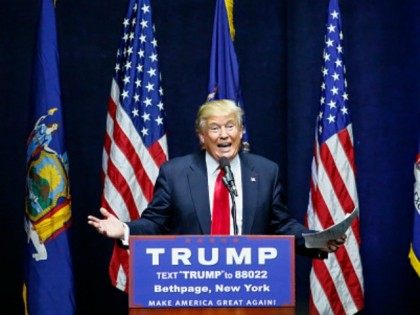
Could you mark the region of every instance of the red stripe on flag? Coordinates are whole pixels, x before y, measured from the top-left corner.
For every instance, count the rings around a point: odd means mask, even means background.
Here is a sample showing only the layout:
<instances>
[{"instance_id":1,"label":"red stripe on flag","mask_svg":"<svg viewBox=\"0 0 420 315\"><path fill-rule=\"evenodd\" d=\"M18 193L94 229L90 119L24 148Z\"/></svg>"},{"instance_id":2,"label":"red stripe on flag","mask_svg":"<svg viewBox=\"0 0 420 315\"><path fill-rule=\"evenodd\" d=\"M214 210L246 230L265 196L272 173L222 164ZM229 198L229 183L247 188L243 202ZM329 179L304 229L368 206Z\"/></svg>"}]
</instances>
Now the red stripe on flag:
<instances>
[{"instance_id":1,"label":"red stripe on flag","mask_svg":"<svg viewBox=\"0 0 420 315\"><path fill-rule=\"evenodd\" d=\"M323 143L320 147L320 155L321 161L330 180L332 186L334 190L335 194L343 209L347 213L351 213L354 209L355 205L339 172L336 165L334 158L331 153L327 145Z\"/></svg>"},{"instance_id":2,"label":"red stripe on flag","mask_svg":"<svg viewBox=\"0 0 420 315\"><path fill-rule=\"evenodd\" d=\"M318 309L315 306L314 300L312 299L312 295L313 294L309 295L309 315L319 315Z\"/></svg>"},{"instance_id":3,"label":"red stripe on flag","mask_svg":"<svg viewBox=\"0 0 420 315\"><path fill-rule=\"evenodd\" d=\"M120 267L122 267L124 271L124 272L127 276L127 280L124 291L128 293L128 285L129 281L128 277L129 271L129 253L127 249L121 247L121 245L117 243L117 241L116 240L113 249L113 251L109 266L109 274L114 286L118 285L117 284L118 274L120 270Z\"/></svg>"},{"instance_id":4,"label":"red stripe on flag","mask_svg":"<svg viewBox=\"0 0 420 315\"><path fill-rule=\"evenodd\" d=\"M353 145L347 128L344 129L337 133L338 138L343 148L354 174L356 173L355 159L354 154Z\"/></svg>"},{"instance_id":5,"label":"red stripe on flag","mask_svg":"<svg viewBox=\"0 0 420 315\"><path fill-rule=\"evenodd\" d=\"M315 305L313 299L312 294L310 294L309 299L309 315L319 315L320 313L319 314L318 310Z\"/></svg>"},{"instance_id":6,"label":"red stripe on flag","mask_svg":"<svg viewBox=\"0 0 420 315\"><path fill-rule=\"evenodd\" d=\"M139 216L134 198L131 192L130 187L125 178L121 174L118 169L109 158L108 165L108 170L107 172L109 180L111 181L113 185L122 197L127 208L131 219L140 217Z\"/></svg>"},{"instance_id":7,"label":"red stripe on flag","mask_svg":"<svg viewBox=\"0 0 420 315\"><path fill-rule=\"evenodd\" d=\"M153 185L149 178L137 153L131 142L127 137L122 129L117 123L114 127L114 140L127 159L127 160L135 171L134 174L142 190L145 197L148 202L150 201L153 195Z\"/></svg>"},{"instance_id":8,"label":"red stripe on flag","mask_svg":"<svg viewBox=\"0 0 420 315\"><path fill-rule=\"evenodd\" d=\"M114 123L115 123L116 117L117 106L112 97L110 97L108 101L108 113Z\"/></svg>"},{"instance_id":9,"label":"red stripe on flag","mask_svg":"<svg viewBox=\"0 0 420 315\"><path fill-rule=\"evenodd\" d=\"M128 257L128 253L126 249L121 249L117 243L115 242L112 255L110 261L108 271L112 283L115 287L117 285L118 273L121 267L124 271L128 275L128 258L124 259L125 255ZM102 181L104 184L111 162L109 158L111 143L111 139L107 132L104 138L104 149L107 154L108 158L106 162L107 164L106 174L104 169L101 173ZM117 215L116 210L111 207L108 202L106 198L105 194L102 194L101 201L101 206L109 211L115 215ZM108 112L115 124L115 104L111 98L108 105ZM128 283L123 291L128 292Z\"/></svg>"},{"instance_id":10,"label":"red stripe on flag","mask_svg":"<svg viewBox=\"0 0 420 315\"><path fill-rule=\"evenodd\" d=\"M363 298L360 298L360 292L362 292L362 288L351 261L347 251L345 247L341 247L336 253L338 262L343 273L347 275L344 279L355 303L360 310L363 306ZM311 193L312 203L317 205L314 209L323 228L329 227L333 224L331 215L329 210L322 196L318 190L314 186L313 182L311 180ZM314 270L318 267L314 266Z\"/></svg>"},{"instance_id":11,"label":"red stripe on flag","mask_svg":"<svg viewBox=\"0 0 420 315\"><path fill-rule=\"evenodd\" d=\"M335 286L335 284L327 267L323 261L314 259L313 262L313 270L316 275L329 303L332 310L334 314L346 314L344 307L340 299L340 296Z\"/></svg>"},{"instance_id":12,"label":"red stripe on flag","mask_svg":"<svg viewBox=\"0 0 420 315\"><path fill-rule=\"evenodd\" d=\"M355 303L360 310L363 305L363 298L360 298L360 292L362 292L362 288L351 261L347 251L345 247L341 247L336 253L338 262L342 271L347 277L344 277L345 281ZM312 180L311 183L311 196L313 205L315 201L317 206L315 210L321 224L324 228L328 227L333 224L331 216L329 210L322 197L318 190L315 189ZM314 270L317 268L314 264Z\"/></svg>"},{"instance_id":13,"label":"red stripe on flag","mask_svg":"<svg viewBox=\"0 0 420 315\"><path fill-rule=\"evenodd\" d=\"M344 279L354 302L358 309L360 309L364 307L363 290L361 284L357 276L356 272L345 247L339 248L335 253L338 262L342 271L345 276Z\"/></svg>"},{"instance_id":14,"label":"red stripe on flag","mask_svg":"<svg viewBox=\"0 0 420 315\"><path fill-rule=\"evenodd\" d=\"M109 159L109 158L111 143L111 139L108 134L106 134L104 140L104 149L107 153L108 157L107 163Z\"/></svg>"},{"instance_id":15,"label":"red stripe on flag","mask_svg":"<svg viewBox=\"0 0 420 315\"><path fill-rule=\"evenodd\" d=\"M319 190L317 186L316 187L311 179L310 185L311 195L311 197L313 206L313 210L316 215L318 218L320 223L323 228L324 229L329 227L333 225L334 221L328 208L328 207L325 202L322 195Z\"/></svg>"},{"instance_id":16,"label":"red stripe on flag","mask_svg":"<svg viewBox=\"0 0 420 315\"><path fill-rule=\"evenodd\" d=\"M104 144L103 148L107 154L107 158L106 163L108 163L109 156L111 144L111 139L109 133L108 135L109 130L107 130L104 137ZM115 105L112 99L113 98L109 98L108 103L108 114L113 122L115 121L115 116L116 112L115 109ZM106 175L106 171L103 169L101 173L101 180L103 187L105 181ZM109 119L108 117L107 120Z\"/></svg>"},{"instance_id":17,"label":"red stripe on flag","mask_svg":"<svg viewBox=\"0 0 420 315\"><path fill-rule=\"evenodd\" d=\"M158 166L162 165L167 159L167 157L159 142L160 141L155 141L148 149L148 150L151 156L155 162Z\"/></svg>"},{"instance_id":18,"label":"red stripe on flag","mask_svg":"<svg viewBox=\"0 0 420 315\"><path fill-rule=\"evenodd\" d=\"M118 123L117 121L114 121L114 127L113 138L115 142L120 149L124 154L130 164L135 171L134 175L135 175L138 183L139 183L145 197L148 203L150 201L153 195L153 188L154 186L144 168L142 162L139 157L132 143L126 135L122 127ZM116 104L112 101L110 101L110 107L115 108ZM142 208L138 210L143 210Z\"/></svg>"},{"instance_id":19,"label":"red stripe on flag","mask_svg":"<svg viewBox=\"0 0 420 315\"><path fill-rule=\"evenodd\" d=\"M355 235L356 240L359 245L361 244L360 227L360 220L361 219L357 218L352 222L351 229L353 230L353 234Z\"/></svg>"}]
</instances>

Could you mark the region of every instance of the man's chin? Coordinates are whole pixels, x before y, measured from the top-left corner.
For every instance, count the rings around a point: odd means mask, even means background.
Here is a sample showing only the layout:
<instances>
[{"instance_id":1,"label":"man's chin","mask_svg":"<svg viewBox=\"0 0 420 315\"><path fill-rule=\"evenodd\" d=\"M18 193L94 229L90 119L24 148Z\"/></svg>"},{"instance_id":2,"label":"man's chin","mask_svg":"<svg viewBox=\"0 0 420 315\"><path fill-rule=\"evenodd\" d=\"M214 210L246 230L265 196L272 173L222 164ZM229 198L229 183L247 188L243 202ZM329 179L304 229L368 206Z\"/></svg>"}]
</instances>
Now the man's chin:
<instances>
[{"instance_id":1,"label":"man's chin","mask_svg":"<svg viewBox=\"0 0 420 315\"><path fill-rule=\"evenodd\" d=\"M224 157L230 160L234 158L236 154L232 151L230 150L226 152L218 152L218 155L217 153L219 160L222 157Z\"/></svg>"}]
</instances>

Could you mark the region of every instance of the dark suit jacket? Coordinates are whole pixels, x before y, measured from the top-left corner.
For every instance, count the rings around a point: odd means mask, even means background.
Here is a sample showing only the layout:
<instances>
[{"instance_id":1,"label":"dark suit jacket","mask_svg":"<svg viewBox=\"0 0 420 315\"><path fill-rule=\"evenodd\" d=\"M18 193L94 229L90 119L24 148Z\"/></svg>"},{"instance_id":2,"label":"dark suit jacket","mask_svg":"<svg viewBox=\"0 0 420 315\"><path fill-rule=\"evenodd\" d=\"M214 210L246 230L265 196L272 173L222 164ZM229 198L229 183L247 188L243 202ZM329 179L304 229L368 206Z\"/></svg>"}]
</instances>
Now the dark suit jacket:
<instances>
[{"instance_id":1,"label":"dark suit jacket","mask_svg":"<svg viewBox=\"0 0 420 315\"><path fill-rule=\"evenodd\" d=\"M172 159L162 165L156 182L153 200L144 211L140 219L127 223L130 229L130 234L136 235L165 234L191 234L195 235L210 234L211 224L211 217L205 156L205 151ZM312 256L318 256L318 251L309 250L305 249L302 233L309 231L292 216L282 200L282 189L279 177L278 165L263 157L249 153L240 153L241 169L242 173L243 211L242 234L257 234L294 235L298 252Z\"/></svg>"}]
</instances>

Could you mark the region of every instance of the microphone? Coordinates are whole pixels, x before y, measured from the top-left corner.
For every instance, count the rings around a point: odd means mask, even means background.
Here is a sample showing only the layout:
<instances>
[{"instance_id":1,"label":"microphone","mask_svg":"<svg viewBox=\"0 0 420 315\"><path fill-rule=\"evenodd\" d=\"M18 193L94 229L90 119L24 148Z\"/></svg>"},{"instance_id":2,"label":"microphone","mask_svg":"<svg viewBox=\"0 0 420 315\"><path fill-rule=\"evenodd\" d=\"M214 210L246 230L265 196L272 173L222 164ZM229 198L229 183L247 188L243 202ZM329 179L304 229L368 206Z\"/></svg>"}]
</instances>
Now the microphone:
<instances>
[{"instance_id":1,"label":"microphone","mask_svg":"<svg viewBox=\"0 0 420 315\"><path fill-rule=\"evenodd\" d=\"M220 166L224 169L225 173L223 180L225 184L229 190L234 196L238 196L238 193L236 187L234 178L231 169L229 160L225 157L220 157L219 162Z\"/></svg>"},{"instance_id":2,"label":"microphone","mask_svg":"<svg viewBox=\"0 0 420 315\"><path fill-rule=\"evenodd\" d=\"M238 196L238 194L235 183L229 160L225 157L221 157L219 160L220 167L224 168L225 174L223 177L223 181L229 191L232 203L231 213L233 221L233 229L234 235L238 235L237 213L235 200L235 196Z\"/></svg>"}]
</instances>

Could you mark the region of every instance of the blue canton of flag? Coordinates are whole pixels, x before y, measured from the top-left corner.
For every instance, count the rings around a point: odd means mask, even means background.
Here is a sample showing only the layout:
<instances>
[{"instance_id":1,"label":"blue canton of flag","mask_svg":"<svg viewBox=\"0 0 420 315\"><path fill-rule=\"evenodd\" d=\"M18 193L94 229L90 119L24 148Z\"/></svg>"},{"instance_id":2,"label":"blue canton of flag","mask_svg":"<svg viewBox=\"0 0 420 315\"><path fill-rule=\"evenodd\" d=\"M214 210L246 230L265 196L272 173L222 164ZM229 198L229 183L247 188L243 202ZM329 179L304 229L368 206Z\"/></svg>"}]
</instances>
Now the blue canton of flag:
<instances>
[{"instance_id":1,"label":"blue canton of flag","mask_svg":"<svg viewBox=\"0 0 420 315\"><path fill-rule=\"evenodd\" d=\"M117 53L115 72L112 82L108 110L106 131L103 154L103 175L104 183L101 206L117 216L121 220L125 222L137 219L153 197L154 184L158 175L160 165L168 159L165 125L166 116L162 99L163 92L158 64L157 41L154 35L154 27L152 23L152 10L149 0L130 0L128 7L128 12L123 21L123 33L121 43ZM117 244L114 249L109 268L110 277L113 284L122 291L127 291L128 260L128 251Z\"/></svg>"},{"instance_id":2,"label":"blue canton of flag","mask_svg":"<svg viewBox=\"0 0 420 315\"><path fill-rule=\"evenodd\" d=\"M217 0L213 27L212 44L210 62L208 92L208 96L207 100L228 99L233 100L238 106L243 107L243 103L242 98L239 80L239 67L233 43L234 31L233 26L233 22L229 23L228 15L232 18L232 14L233 0L225 2L225 0ZM244 149L248 151L249 147L248 135L244 127L244 134L242 140ZM229 4L229 11L226 9Z\"/></svg>"},{"instance_id":3,"label":"blue canton of flag","mask_svg":"<svg viewBox=\"0 0 420 315\"><path fill-rule=\"evenodd\" d=\"M324 79L321 87L322 93L320 102L321 106L318 122L319 143L325 142L330 137L346 127L350 124L349 112L346 104L349 97L346 91L347 83L345 79L345 67L343 63L343 49L342 44L343 34L341 31L341 21L338 17L338 12L333 10L329 16L327 28L327 34L323 53L324 65L322 69L322 74Z\"/></svg>"},{"instance_id":4,"label":"blue canton of flag","mask_svg":"<svg viewBox=\"0 0 420 315\"><path fill-rule=\"evenodd\" d=\"M117 53L117 59L115 79L121 91L120 98L121 105L127 113L131 113L130 117L136 129L142 138L145 145L149 147L164 135L165 131L164 108L161 98L163 94L163 90L160 85L160 75L158 67L157 41L154 35L154 27L151 20L151 10L149 1L137 1L131 7L128 16L123 22L124 28L123 40Z\"/></svg>"},{"instance_id":5,"label":"blue canton of flag","mask_svg":"<svg viewBox=\"0 0 420 315\"><path fill-rule=\"evenodd\" d=\"M68 230L71 220L71 201L68 174L68 162L64 142L64 129L62 116L58 61L56 25L54 8L51 0L43 0L41 4L37 43L34 59L34 70L33 75L31 129L27 143L25 228L27 233L27 245L24 286L24 298L26 313L31 315L62 314L74 314L75 308L72 260L70 251Z\"/></svg>"}]
</instances>

